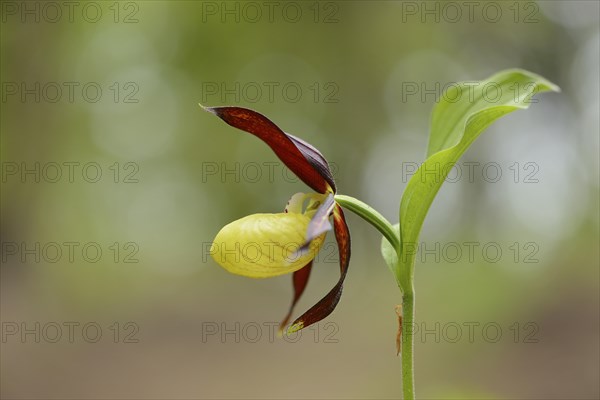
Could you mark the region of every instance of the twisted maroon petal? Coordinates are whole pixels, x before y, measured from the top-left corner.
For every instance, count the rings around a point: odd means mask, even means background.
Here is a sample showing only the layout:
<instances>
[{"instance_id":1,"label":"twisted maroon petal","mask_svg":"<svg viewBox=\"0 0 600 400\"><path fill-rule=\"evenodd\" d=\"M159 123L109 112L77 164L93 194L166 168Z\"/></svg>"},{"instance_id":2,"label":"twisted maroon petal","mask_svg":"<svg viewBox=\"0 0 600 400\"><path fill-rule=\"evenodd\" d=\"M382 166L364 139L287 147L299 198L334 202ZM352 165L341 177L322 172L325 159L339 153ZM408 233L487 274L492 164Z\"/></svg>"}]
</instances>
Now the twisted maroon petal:
<instances>
[{"instance_id":1,"label":"twisted maroon petal","mask_svg":"<svg viewBox=\"0 0 600 400\"><path fill-rule=\"evenodd\" d=\"M338 246L340 261L340 278L334 287L317 303L299 318L295 320L293 324L287 331L291 333L309 326L323 319L333 312L338 303L342 293L343 285L347 272L351 253L350 249L351 241L349 232L342 209L339 205L335 204L333 215L334 219L334 230Z\"/></svg>"}]
</instances>

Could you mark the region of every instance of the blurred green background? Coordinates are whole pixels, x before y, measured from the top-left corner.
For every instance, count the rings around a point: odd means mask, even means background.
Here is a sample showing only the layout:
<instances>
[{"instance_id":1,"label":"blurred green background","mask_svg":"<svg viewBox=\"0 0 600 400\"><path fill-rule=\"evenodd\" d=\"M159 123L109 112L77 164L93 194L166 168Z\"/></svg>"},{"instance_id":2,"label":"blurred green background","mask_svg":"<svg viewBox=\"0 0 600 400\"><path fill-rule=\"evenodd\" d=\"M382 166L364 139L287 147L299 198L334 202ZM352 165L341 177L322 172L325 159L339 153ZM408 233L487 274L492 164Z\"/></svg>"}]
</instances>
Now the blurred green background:
<instances>
[{"instance_id":1,"label":"blurred green background","mask_svg":"<svg viewBox=\"0 0 600 400\"><path fill-rule=\"evenodd\" d=\"M228 126L199 108L198 104L248 106L268 116L281 127L317 146L334 166L339 191L366 201L396 223L399 200L411 167L424 159L431 110L442 87L450 82L484 79L501 69L519 67L542 75L562 87L562 93L541 95L529 110L516 112L495 123L460 160L462 177L443 186L420 235L426 247L417 265L416 389L420 398L593 399L599 394L599 121L599 3L594 1L464 2L230 2L148 1L144 2L3 2L1 32L1 143L2 173L1 214L1 396L12 398L399 398L401 370L395 351L397 288L379 253L380 235L354 215L347 215L352 235L352 259L341 302L329 318L296 338L272 339L273 324L283 317L291 299L290 276L254 281L228 274L208 257L207 246L223 225L250 213L279 212L293 193L306 190L263 143ZM321 298L338 280L337 254L332 244L321 253L296 317ZM468 243L476 243L472 258L468 256Z\"/></svg>"}]
</instances>

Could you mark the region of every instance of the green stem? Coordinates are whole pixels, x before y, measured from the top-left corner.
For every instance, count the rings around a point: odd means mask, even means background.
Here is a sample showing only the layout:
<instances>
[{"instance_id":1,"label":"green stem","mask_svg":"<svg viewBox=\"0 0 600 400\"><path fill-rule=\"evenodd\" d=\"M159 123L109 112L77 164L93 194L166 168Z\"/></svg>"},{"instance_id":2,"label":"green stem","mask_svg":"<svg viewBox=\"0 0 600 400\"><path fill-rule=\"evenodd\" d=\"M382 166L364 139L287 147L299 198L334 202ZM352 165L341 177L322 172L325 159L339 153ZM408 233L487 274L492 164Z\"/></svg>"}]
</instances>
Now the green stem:
<instances>
[{"instance_id":1,"label":"green stem","mask_svg":"<svg viewBox=\"0 0 600 400\"><path fill-rule=\"evenodd\" d=\"M368 222L378 230L394 247L398 251L400 248L400 243L398 235L395 231L391 223L377 211L372 207L361 201L352 197L343 195L335 195L335 201L343 207L355 213Z\"/></svg>"},{"instance_id":2,"label":"green stem","mask_svg":"<svg viewBox=\"0 0 600 400\"><path fill-rule=\"evenodd\" d=\"M399 257L398 269L400 276L401 286L404 290L402 300L402 310L403 314L401 344L403 395L404 400L415 400L414 381L414 334L415 302L414 279L414 269L416 258L416 252L411 249L402 247L401 252L402 257Z\"/></svg>"},{"instance_id":3,"label":"green stem","mask_svg":"<svg viewBox=\"0 0 600 400\"><path fill-rule=\"evenodd\" d=\"M414 383L414 355L413 351L414 347L413 342L414 336L413 332L414 322L414 292L411 288L403 294L402 321L401 351L402 373L403 400L415 400Z\"/></svg>"},{"instance_id":4,"label":"green stem","mask_svg":"<svg viewBox=\"0 0 600 400\"><path fill-rule=\"evenodd\" d=\"M401 349L403 400L415 400L414 383L414 358L413 354L414 340L413 330L414 324L414 297L413 276L415 257L412 252L408 252L404 258L400 257L402 253L400 232L395 229L389 221L373 208L361 201L352 197L343 195L336 195L335 199L338 204L358 215L377 229L392 245L398 256L397 280L402 294L402 326Z\"/></svg>"}]
</instances>

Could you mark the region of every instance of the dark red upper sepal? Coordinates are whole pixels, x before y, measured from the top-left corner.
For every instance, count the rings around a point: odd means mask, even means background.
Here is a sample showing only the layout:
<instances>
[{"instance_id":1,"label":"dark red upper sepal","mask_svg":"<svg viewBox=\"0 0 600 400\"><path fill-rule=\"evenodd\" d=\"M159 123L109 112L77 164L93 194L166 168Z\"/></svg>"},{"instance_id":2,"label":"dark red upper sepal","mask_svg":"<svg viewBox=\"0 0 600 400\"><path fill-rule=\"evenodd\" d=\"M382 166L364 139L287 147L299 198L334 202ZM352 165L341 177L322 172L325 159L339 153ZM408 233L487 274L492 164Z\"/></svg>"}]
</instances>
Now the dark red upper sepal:
<instances>
[{"instance_id":1,"label":"dark red upper sepal","mask_svg":"<svg viewBox=\"0 0 600 400\"><path fill-rule=\"evenodd\" d=\"M272 149L282 162L304 182L318 193L325 193L329 191L335 192L335 185L331 171L327 162L320 152L313 146L302 140L286 133L266 117L252 110L239 107L204 107L205 110L215 114L228 124L232 126L252 134L264 141Z\"/></svg>"}]
</instances>

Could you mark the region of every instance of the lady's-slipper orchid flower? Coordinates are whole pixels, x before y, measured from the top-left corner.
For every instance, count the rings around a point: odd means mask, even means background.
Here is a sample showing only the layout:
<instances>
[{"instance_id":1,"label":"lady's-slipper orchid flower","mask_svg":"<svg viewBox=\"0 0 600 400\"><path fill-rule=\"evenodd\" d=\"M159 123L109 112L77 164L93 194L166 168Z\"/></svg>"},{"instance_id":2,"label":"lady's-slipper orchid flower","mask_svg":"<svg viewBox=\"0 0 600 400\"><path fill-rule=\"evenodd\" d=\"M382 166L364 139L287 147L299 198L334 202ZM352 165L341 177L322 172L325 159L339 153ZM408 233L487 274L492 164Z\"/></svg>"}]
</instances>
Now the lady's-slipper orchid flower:
<instances>
[{"instance_id":1,"label":"lady's-slipper orchid flower","mask_svg":"<svg viewBox=\"0 0 600 400\"><path fill-rule=\"evenodd\" d=\"M231 273L254 278L265 278L293 272L294 297L288 313L280 325L280 332L287 323L307 284L314 259L323 244L327 231L333 229L338 246L340 262L340 277L337 283L326 296L295 321L287 332L295 332L323 319L333 311L340 298L350 259L350 236L342 208L335 201L336 186L328 163L316 148L304 141L285 132L263 115L248 109L236 107L202 107L216 115L229 125L257 136L269 146L286 166L317 193L296 193L289 201L283 213L273 214L254 214L228 224L218 233L210 253L216 262ZM333 215L333 228L329 220Z\"/></svg>"}]
</instances>

